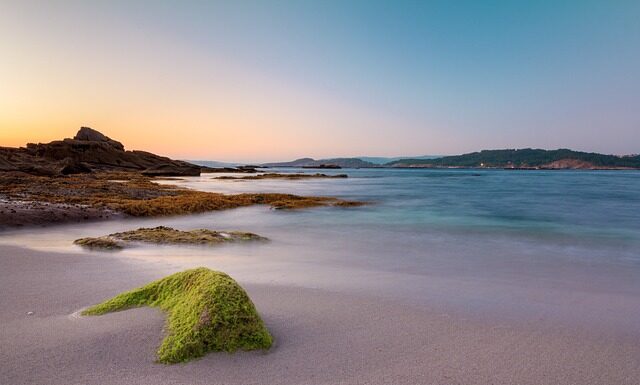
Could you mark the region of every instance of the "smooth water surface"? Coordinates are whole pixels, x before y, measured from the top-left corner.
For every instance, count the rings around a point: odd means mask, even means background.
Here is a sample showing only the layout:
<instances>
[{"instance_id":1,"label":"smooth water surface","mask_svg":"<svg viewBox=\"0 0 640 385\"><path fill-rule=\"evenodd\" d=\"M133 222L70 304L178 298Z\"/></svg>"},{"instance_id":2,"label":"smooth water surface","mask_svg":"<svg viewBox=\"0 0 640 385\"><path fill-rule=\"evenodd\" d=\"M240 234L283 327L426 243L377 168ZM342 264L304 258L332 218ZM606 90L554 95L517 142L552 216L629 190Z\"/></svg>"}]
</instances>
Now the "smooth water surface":
<instances>
[{"instance_id":1,"label":"smooth water surface","mask_svg":"<svg viewBox=\"0 0 640 385\"><path fill-rule=\"evenodd\" d=\"M357 208L320 208L297 211L281 211L262 206L180 217L124 220L13 231L0 235L0 242L55 251L83 252L71 243L76 238L102 235L144 226L166 225L182 229L204 228L251 231L272 239L269 243L225 246L215 248L142 246L116 253L89 252L88 255L156 260L181 268L204 265L226 271L241 281L280 284L290 284L334 290L348 290L433 304L444 304L471 312L494 312L498 309L510 314L573 318L639 331L640 315L640 171L547 171L362 169L358 170L321 170L325 173L348 173L348 179L224 181L214 179L219 173L165 182L199 190L229 193L246 192L280 192L304 195L324 195L371 202L368 206ZM301 170L284 169L274 171L297 172Z\"/></svg>"}]
</instances>

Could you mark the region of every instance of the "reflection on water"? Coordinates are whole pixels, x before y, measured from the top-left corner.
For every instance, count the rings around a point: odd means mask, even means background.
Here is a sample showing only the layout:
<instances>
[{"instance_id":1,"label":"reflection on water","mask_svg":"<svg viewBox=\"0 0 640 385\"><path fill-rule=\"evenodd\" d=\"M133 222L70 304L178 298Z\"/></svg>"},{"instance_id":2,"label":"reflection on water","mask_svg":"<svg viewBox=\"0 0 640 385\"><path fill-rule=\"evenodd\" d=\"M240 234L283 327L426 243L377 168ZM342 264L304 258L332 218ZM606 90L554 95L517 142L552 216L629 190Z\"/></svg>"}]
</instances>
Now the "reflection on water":
<instances>
[{"instance_id":1,"label":"reflection on water","mask_svg":"<svg viewBox=\"0 0 640 385\"><path fill-rule=\"evenodd\" d=\"M196 228L251 231L270 238L270 243L231 245L211 248L141 246L110 255L119 258L137 258L159 260L180 268L203 265L223 270L246 282L292 284L336 290L348 289L370 293L455 304L474 309L494 307L556 313L571 301L573 314L584 305L584 312L601 320L603 314L594 313L602 301L626 313L623 323L638 324L640 308L640 195L640 172L507 171L494 170L322 170L327 173L349 173L349 179L214 181L215 174L164 182L201 190L230 193L243 192L281 192L305 195L328 195L373 202L370 206L349 209L323 208L300 211L279 211L260 206L181 217L125 220L14 231L0 235L0 242L56 251L85 252L71 244L75 238L97 236L144 226L164 225L186 230Z\"/></svg>"}]
</instances>

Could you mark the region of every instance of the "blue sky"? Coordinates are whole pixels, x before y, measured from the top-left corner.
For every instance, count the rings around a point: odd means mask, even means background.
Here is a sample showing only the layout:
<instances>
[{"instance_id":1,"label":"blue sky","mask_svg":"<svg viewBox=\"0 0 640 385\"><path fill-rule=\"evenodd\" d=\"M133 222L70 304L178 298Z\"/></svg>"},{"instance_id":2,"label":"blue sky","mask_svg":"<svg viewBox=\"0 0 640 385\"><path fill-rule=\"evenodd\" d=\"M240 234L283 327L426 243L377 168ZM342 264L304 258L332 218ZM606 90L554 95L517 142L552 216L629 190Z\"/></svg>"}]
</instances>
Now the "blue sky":
<instances>
[{"instance_id":1,"label":"blue sky","mask_svg":"<svg viewBox=\"0 0 640 385\"><path fill-rule=\"evenodd\" d=\"M237 1L221 2L103 1L0 2L0 48L12 58L0 68L0 79L11 85L0 91L4 111L17 111L0 118L0 141L12 143L34 136L45 139L87 123L131 145L183 157L268 160L299 156L313 156L453 154L483 149L525 147L568 148L609 153L640 153L640 1ZM176 140L176 129L184 136Z\"/></svg>"}]
</instances>

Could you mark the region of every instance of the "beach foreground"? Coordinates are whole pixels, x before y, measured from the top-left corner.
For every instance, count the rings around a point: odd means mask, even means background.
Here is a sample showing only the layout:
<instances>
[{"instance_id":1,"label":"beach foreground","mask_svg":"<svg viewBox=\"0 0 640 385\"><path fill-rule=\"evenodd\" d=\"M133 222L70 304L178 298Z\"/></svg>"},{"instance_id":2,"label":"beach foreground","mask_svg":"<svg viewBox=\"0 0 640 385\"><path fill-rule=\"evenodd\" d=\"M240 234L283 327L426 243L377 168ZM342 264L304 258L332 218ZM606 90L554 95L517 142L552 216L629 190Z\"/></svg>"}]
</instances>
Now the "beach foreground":
<instances>
[{"instance_id":1,"label":"beach foreground","mask_svg":"<svg viewBox=\"0 0 640 385\"><path fill-rule=\"evenodd\" d=\"M17 247L0 246L0 342L0 384L355 384L636 384L640 376L640 342L636 336L599 330L575 329L541 322L502 322L498 324L425 307L383 300L370 296L286 286L244 285L275 339L275 346L268 352L214 353L187 364L167 365L155 363L155 351L163 335L164 315L155 309L143 308L94 317L79 317L78 311L118 293L179 270L176 266L157 262L120 260L111 256L47 253Z\"/></svg>"}]
</instances>

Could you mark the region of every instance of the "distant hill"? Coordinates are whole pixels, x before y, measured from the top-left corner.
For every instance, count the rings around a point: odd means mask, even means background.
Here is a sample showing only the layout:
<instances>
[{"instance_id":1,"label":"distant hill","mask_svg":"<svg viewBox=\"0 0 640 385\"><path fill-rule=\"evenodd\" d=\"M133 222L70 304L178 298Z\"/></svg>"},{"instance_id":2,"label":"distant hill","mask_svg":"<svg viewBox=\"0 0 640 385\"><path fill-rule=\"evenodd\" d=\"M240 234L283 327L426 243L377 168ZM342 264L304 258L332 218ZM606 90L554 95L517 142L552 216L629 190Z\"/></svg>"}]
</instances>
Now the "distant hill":
<instances>
[{"instance_id":1,"label":"distant hill","mask_svg":"<svg viewBox=\"0 0 640 385\"><path fill-rule=\"evenodd\" d=\"M379 165L383 165L392 162L403 159L433 159L441 157L436 155L423 155L425 156L407 157L373 157L361 156L357 157L358 159L375 164Z\"/></svg>"},{"instance_id":2,"label":"distant hill","mask_svg":"<svg viewBox=\"0 0 640 385\"><path fill-rule=\"evenodd\" d=\"M640 168L640 155L626 156L607 155L595 153L580 152L567 149L550 150L534 149L521 149L487 150L455 156L449 156L432 159L400 159L384 165L390 167L425 167L429 168L450 167L470 168L475 167L502 168L529 168L552 169L592 169L625 168Z\"/></svg>"},{"instance_id":3,"label":"distant hill","mask_svg":"<svg viewBox=\"0 0 640 385\"><path fill-rule=\"evenodd\" d=\"M216 168L225 167L235 167L243 164L244 163L222 162L218 161L196 160L188 160L188 162L201 166L208 167Z\"/></svg>"},{"instance_id":4,"label":"distant hill","mask_svg":"<svg viewBox=\"0 0 640 385\"><path fill-rule=\"evenodd\" d=\"M325 165L333 165L345 168L364 168L379 167L379 165L356 158L336 158L315 160L311 158L302 158L287 162L264 163L262 166L269 167L309 167Z\"/></svg>"}]
</instances>

